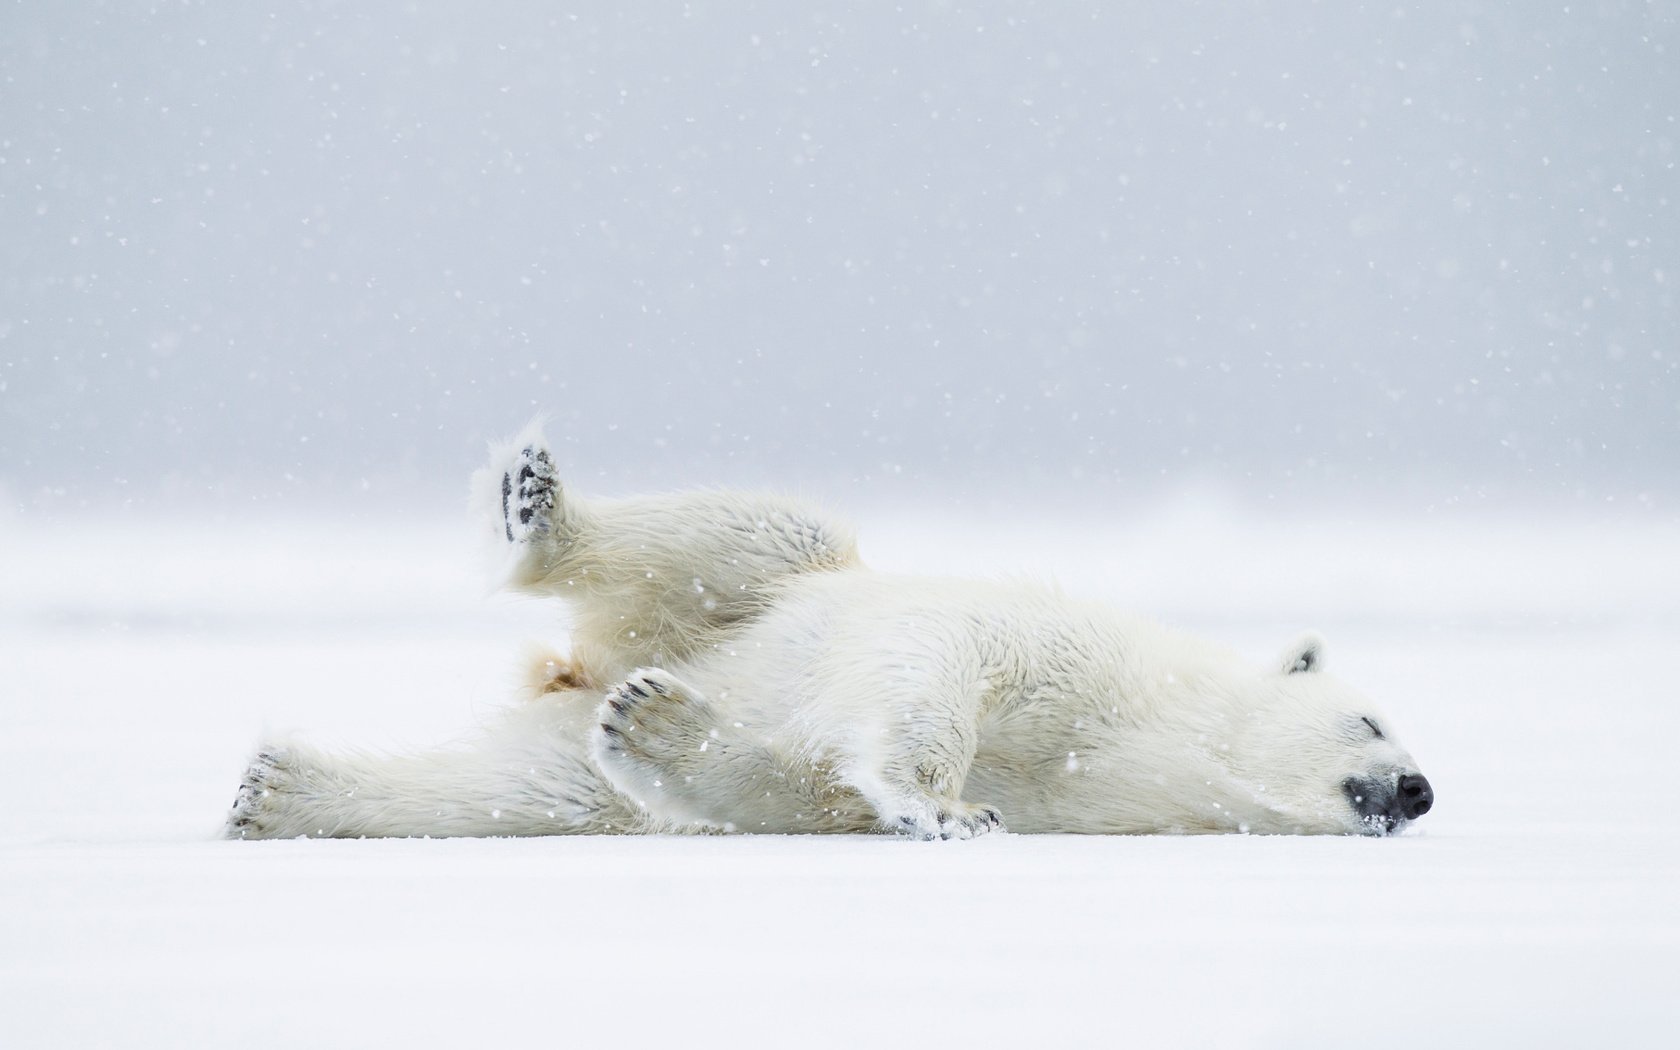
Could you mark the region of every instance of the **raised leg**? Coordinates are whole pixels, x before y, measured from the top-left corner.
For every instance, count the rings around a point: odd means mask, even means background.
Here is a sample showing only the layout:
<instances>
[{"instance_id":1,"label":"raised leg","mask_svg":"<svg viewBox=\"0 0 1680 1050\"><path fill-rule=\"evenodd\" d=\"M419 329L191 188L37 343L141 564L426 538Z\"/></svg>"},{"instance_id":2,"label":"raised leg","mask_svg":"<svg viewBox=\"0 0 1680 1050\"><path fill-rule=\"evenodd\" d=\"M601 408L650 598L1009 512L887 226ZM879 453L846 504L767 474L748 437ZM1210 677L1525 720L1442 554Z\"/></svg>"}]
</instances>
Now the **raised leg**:
<instances>
[{"instance_id":1,"label":"raised leg","mask_svg":"<svg viewBox=\"0 0 1680 1050\"><path fill-rule=\"evenodd\" d=\"M787 498L724 492L697 492L614 501L587 501L566 490L555 473L553 455L534 428L493 456L491 464L475 478L475 489L503 558L503 580L517 590L563 597L574 605L573 654L582 671L595 682L617 681L639 666L674 666L717 644L726 633L762 612L774 599L782 583L799 574L838 570L858 563L852 530L809 506Z\"/></svg>"},{"instance_id":2,"label":"raised leg","mask_svg":"<svg viewBox=\"0 0 1680 1050\"><path fill-rule=\"evenodd\" d=\"M612 789L589 760L585 745L595 706L593 694L574 693L531 702L509 710L506 718L483 738L468 745L407 756L331 755L302 744L264 747L247 770L224 831L229 838L522 836L585 833L617 833L653 830L644 814Z\"/></svg>"},{"instance_id":3,"label":"raised leg","mask_svg":"<svg viewBox=\"0 0 1680 1050\"><path fill-rule=\"evenodd\" d=\"M494 536L493 545L500 560L500 582L516 589L545 589L545 583L570 560L587 524L588 508L581 500L570 499L560 483L551 452L535 423L512 441L493 450L491 462L473 476L473 496Z\"/></svg>"}]
</instances>

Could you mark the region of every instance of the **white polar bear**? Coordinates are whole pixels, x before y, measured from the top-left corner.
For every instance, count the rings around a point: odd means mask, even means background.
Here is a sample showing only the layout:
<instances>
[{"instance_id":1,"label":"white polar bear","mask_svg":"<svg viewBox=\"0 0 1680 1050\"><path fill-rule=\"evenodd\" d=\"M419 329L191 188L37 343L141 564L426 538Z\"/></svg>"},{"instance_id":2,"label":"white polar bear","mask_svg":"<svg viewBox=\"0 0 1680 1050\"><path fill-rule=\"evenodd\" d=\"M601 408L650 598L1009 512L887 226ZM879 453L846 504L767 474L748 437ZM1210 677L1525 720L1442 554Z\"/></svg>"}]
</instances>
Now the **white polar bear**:
<instances>
[{"instance_id":1,"label":"white polar bear","mask_svg":"<svg viewBox=\"0 0 1680 1050\"><path fill-rule=\"evenodd\" d=\"M1256 669L1215 645L1033 585L895 577L861 565L850 529L790 499L709 492L616 501L586 501L561 487L540 434L531 429L477 476L514 589L568 599L576 619L571 658L543 661L537 694L469 745L411 756L328 755L299 744L264 748L248 771L226 826L229 837L526 835L695 831L802 833L896 831L923 838L968 838L1007 826L1016 832L1389 833L1430 810L1433 790L1365 698L1323 672L1323 640L1309 633L1274 666Z\"/></svg>"}]
</instances>

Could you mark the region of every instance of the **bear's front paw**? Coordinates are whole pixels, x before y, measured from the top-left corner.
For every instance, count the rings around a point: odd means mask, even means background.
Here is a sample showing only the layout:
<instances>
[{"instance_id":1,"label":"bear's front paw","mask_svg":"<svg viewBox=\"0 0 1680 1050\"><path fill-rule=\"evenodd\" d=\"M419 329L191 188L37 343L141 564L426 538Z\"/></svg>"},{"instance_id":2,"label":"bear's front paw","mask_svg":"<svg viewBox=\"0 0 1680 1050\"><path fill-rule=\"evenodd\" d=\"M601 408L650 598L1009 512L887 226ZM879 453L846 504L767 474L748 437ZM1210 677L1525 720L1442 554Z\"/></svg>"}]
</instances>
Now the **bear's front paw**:
<instances>
[{"instance_id":1,"label":"bear's front paw","mask_svg":"<svg viewBox=\"0 0 1680 1050\"><path fill-rule=\"evenodd\" d=\"M924 840L941 839L972 839L991 832L1006 830L1001 814L993 807L954 801L939 801L911 806L896 818L897 829L911 837Z\"/></svg>"},{"instance_id":2,"label":"bear's front paw","mask_svg":"<svg viewBox=\"0 0 1680 1050\"><path fill-rule=\"evenodd\" d=\"M609 689L598 711L600 723L596 746L598 755L605 761L622 759L653 763L664 763L707 750L713 737L710 709L705 700L663 670L643 668Z\"/></svg>"},{"instance_id":3,"label":"bear's front paw","mask_svg":"<svg viewBox=\"0 0 1680 1050\"><path fill-rule=\"evenodd\" d=\"M505 536L509 543L525 542L535 536L548 534L552 527L551 517L556 505L558 480L550 452L542 445L533 443L524 447L514 456L512 464L502 471L500 485L501 507Z\"/></svg>"},{"instance_id":4,"label":"bear's front paw","mask_svg":"<svg viewBox=\"0 0 1680 1050\"><path fill-rule=\"evenodd\" d=\"M607 691L597 711L599 723L592 735L592 754L598 768L614 789L662 820L673 820L685 825L725 823L714 819L720 800L740 788L731 785L723 797L716 793L720 775L726 782L731 752L728 737L719 732L714 709L703 697L663 670L642 668Z\"/></svg>"}]
</instances>

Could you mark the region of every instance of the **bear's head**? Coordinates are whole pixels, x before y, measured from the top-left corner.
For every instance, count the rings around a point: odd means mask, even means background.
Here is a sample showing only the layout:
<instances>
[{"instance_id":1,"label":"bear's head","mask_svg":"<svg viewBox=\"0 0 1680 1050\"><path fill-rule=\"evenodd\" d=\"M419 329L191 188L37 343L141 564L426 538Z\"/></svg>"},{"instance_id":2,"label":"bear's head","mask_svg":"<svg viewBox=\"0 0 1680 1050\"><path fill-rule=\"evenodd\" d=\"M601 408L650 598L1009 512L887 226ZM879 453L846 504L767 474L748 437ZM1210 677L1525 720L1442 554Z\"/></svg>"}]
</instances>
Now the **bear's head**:
<instances>
[{"instance_id":1,"label":"bear's head","mask_svg":"<svg viewBox=\"0 0 1680 1050\"><path fill-rule=\"evenodd\" d=\"M1244 699L1242 717L1236 719L1227 762L1231 774L1264 795L1278 830L1317 833L1391 834L1428 812L1433 804L1433 789L1395 736L1387 719L1360 693L1324 671L1324 640L1311 632L1288 648L1275 668L1261 675L1258 689Z\"/></svg>"}]
</instances>

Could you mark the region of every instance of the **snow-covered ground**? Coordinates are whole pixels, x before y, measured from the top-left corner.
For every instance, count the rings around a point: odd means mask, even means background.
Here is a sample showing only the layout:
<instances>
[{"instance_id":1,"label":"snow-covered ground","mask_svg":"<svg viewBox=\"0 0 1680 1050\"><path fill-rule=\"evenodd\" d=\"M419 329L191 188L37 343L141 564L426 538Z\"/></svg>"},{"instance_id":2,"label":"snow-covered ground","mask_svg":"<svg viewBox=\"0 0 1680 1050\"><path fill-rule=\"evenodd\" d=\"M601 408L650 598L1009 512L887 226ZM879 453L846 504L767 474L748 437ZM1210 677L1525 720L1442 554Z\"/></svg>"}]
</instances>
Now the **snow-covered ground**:
<instances>
[{"instance_id":1,"label":"snow-covered ground","mask_svg":"<svg viewBox=\"0 0 1680 1050\"><path fill-rule=\"evenodd\" d=\"M1438 791L1437 810L1399 839L994 837L970 843L793 838L221 842L214 836L248 751L266 727L348 744L415 746L446 739L507 697L520 639L556 635L553 609L485 595L456 522L124 521L72 526L0 520L0 1047L119 1046L866 1045L1504 1046L1659 1045L1680 1029L1680 839L1670 821L1673 744L1680 735L1680 529L1649 514L1378 517L1244 514L1202 503L1129 522L863 516L865 557L881 568L976 574L1023 570L1217 636L1265 660L1304 625L1326 632L1334 669L1376 697Z\"/></svg>"}]
</instances>

